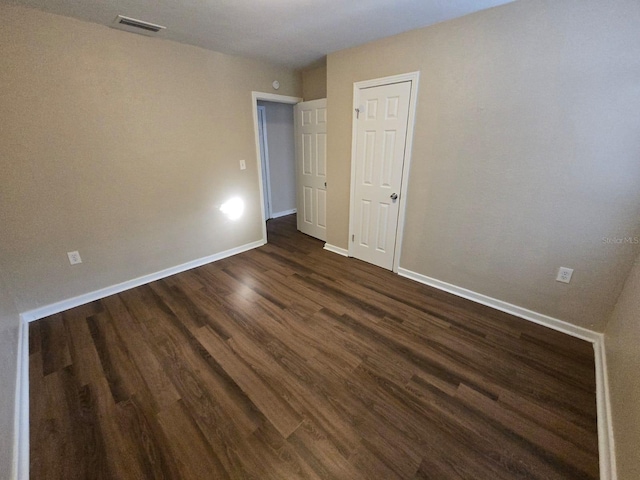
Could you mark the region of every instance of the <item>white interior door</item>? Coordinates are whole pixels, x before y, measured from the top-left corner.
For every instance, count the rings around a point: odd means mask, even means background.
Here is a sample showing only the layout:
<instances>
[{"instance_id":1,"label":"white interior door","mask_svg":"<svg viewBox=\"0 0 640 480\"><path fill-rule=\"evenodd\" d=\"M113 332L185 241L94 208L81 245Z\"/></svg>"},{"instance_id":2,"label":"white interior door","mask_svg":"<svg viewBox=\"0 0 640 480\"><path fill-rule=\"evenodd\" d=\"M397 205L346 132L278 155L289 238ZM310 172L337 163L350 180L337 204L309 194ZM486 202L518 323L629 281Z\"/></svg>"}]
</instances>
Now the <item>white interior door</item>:
<instances>
[{"instance_id":1,"label":"white interior door","mask_svg":"<svg viewBox=\"0 0 640 480\"><path fill-rule=\"evenodd\" d=\"M326 99L298 103L295 107L294 112L295 122L294 126L296 157L297 195L297 226L300 231L321 240L326 240L326 160L327 120Z\"/></svg>"},{"instance_id":2,"label":"white interior door","mask_svg":"<svg viewBox=\"0 0 640 480\"><path fill-rule=\"evenodd\" d=\"M412 81L398 83L359 89L357 118L354 181L352 195L352 219L350 255L365 261L390 270L393 268L399 212L399 199L402 192L402 179L406 145Z\"/></svg>"}]
</instances>

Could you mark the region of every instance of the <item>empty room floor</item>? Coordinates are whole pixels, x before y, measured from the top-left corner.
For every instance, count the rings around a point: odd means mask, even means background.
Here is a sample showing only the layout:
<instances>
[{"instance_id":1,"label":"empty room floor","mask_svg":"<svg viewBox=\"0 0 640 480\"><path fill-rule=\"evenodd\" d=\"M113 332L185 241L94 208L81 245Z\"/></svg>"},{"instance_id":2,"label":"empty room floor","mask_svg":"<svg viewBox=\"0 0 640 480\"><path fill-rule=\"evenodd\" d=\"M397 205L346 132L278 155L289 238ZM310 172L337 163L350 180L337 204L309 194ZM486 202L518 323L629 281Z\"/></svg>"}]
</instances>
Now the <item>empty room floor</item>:
<instances>
[{"instance_id":1,"label":"empty room floor","mask_svg":"<svg viewBox=\"0 0 640 480\"><path fill-rule=\"evenodd\" d=\"M295 231L295 216L268 221L269 243L260 248L146 285L31 323L29 331L30 365L30 462L32 479L350 479L597 479L598 469L594 356L591 344L397 276L391 272L323 250L323 243Z\"/></svg>"}]
</instances>

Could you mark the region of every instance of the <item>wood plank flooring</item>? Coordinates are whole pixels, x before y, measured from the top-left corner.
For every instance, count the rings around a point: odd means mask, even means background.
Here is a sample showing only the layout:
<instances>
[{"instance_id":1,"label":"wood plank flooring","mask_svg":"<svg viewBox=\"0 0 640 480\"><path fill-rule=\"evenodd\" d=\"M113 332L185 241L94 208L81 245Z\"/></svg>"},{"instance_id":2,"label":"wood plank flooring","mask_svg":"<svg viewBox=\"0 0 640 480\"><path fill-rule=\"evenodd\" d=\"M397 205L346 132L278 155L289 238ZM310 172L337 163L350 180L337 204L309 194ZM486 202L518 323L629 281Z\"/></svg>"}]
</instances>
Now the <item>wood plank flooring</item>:
<instances>
[{"instance_id":1,"label":"wood plank flooring","mask_svg":"<svg viewBox=\"0 0 640 480\"><path fill-rule=\"evenodd\" d=\"M30 326L30 402L31 478L36 479L492 479L598 479L594 358L590 344L433 289L356 260L323 251L321 242L295 231L295 215L268 222L269 245L34 322Z\"/></svg>"}]
</instances>

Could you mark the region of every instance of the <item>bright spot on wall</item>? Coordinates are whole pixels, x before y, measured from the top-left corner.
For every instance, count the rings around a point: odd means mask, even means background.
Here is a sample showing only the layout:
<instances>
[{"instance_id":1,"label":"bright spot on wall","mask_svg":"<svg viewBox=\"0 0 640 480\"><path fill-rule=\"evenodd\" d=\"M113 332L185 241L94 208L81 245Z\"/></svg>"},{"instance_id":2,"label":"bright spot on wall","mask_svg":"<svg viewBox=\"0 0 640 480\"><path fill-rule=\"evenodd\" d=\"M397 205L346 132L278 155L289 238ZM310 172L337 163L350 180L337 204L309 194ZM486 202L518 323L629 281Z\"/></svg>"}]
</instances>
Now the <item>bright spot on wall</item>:
<instances>
[{"instance_id":1,"label":"bright spot on wall","mask_svg":"<svg viewBox=\"0 0 640 480\"><path fill-rule=\"evenodd\" d=\"M238 197L234 197L223 203L220 207L220 211L229 219L233 221L238 220L242 215L244 211L244 203L242 199Z\"/></svg>"}]
</instances>

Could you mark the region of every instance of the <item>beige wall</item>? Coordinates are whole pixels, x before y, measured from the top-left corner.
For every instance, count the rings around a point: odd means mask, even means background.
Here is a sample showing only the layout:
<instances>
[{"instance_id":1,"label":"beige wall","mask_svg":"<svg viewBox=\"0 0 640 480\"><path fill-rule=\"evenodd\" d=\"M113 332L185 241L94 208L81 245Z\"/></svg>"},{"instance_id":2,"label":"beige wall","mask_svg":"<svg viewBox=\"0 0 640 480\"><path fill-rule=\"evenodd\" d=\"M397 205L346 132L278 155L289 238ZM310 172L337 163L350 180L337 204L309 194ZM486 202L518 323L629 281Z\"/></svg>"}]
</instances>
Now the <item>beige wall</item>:
<instances>
[{"instance_id":1,"label":"beige wall","mask_svg":"<svg viewBox=\"0 0 640 480\"><path fill-rule=\"evenodd\" d=\"M640 135L640 28L640 3L634 0L603 2L596 0L525 0L333 54L328 55L328 243L346 248L348 238L352 101L353 82L420 70L419 92L406 217L401 267L579 325L602 331L639 247L604 243L602 238L640 235ZM559 266L575 268L573 281L568 286L554 281Z\"/></svg>"},{"instance_id":2,"label":"beige wall","mask_svg":"<svg viewBox=\"0 0 640 480\"><path fill-rule=\"evenodd\" d=\"M632 480L640 478L640 456L637 449L640 444L640 283L640 255L636 261L605 332L606 351L609 373L609 381L617 459L618 475L619 480Z\"/></svg>"},{"instance_id":3,"label":"beige wall","mask_svg":"<svg viewBox=\"0 0 640 480\"><path fill-rule=\"evenodd\" d=\"M250 91L272 92L271 82L278 78L282 95L301 96L299 73L261 63L22 8L0 5L0 190L0 264L17 296L18 307L21 312L262 239L261 215ZM234 223L224 217L218 207L234 195L243 198L246 207L242 218ZM65 252L79 249L84 263L70 267ZM239 170L239 159L246 159L247 170Z\"/></svg>"},{"instance_id":4,"label":"beige wall","mask_svg":"<svg viewBox=\"0 0 640 480\"><path fill-rule=\"evenodd\" d=\"M302 78L302 89L304 101L308 101L320 99L327 97L327 66L325 64L314 68L303 70L301 74Z\"/></svg>"}]
</instances>

